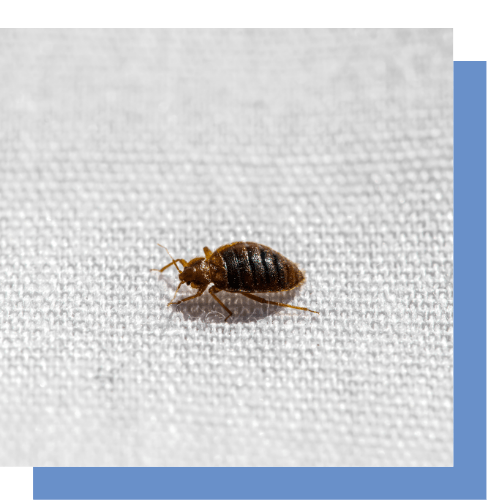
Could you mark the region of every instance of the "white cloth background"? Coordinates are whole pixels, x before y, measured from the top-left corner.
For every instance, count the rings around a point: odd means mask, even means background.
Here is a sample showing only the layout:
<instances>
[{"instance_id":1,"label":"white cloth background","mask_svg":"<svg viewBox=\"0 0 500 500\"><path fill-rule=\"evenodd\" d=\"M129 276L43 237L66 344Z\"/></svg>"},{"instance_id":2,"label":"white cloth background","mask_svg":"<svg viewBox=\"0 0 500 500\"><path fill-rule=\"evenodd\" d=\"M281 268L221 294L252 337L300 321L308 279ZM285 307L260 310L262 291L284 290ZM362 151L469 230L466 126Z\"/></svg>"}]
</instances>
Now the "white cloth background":
<instances>
[{"instance_id":1,"label":"white cloth background","mask_svg":"<svg viewBox=\"0 0 500 500\"><path fill-rule=\"evenodd\" d=\"M1 30L0 35L0 302L1 312L0 389L0 465L127 466L447 466L453 465L452 170L452 30L371 30L15 31ZM166 308L178 281L172 268L161 277L148 271L171 260L156 243L165 244L177 259L202 255L202 249L238 240L254 241L271 246L299 264L307 275L307 284L284 300L320 311L321 315L263 306L239 296L219 295L236 314L227 324L222 309L209 295L176 308Z\"/></svg>"}]
</instances>

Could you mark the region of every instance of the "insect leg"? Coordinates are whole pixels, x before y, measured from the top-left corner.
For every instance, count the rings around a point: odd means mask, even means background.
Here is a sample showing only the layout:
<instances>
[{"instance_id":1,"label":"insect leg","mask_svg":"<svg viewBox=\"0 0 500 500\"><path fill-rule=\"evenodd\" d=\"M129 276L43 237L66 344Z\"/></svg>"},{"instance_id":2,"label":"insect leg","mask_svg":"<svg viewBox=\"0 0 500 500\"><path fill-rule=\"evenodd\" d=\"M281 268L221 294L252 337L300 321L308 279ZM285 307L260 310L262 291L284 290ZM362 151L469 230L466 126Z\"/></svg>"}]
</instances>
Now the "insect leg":
<instances>
[{"instance_id":1,"label":"insect leg","mask_svg":"<svg viewBox=\"0 0 500 500\"><path fill-rule=\"evenodd\" d=\"M186 282L182 281L181 281L178 286L171 301L167 304L167 307L172 304L176 296L178 291L182 285L183 284Z\"/></svg>"},{"instance_id":2,"label":"insect leg","mask_svg":"<svg viewBox=\"0 0 500 500\"><path fill-rule=\"evenodd\" d=\"M205 258L208 259L211 257L213 252L207 247L204 247L203 249L205 254Z\"/></svg>"},{"instance_id":3,"label":"insect leg","mask_svg":"<svg viewBox=\"0 0 500 500\"><path fill-rule=\"evenodd\" d=\"M162 269L150 269L150 271L157 271L161 273L176 262L181 262L181 264L185 267L187 267L187 262L183 259L176 259L176 260L163 267Z\"/></svg>"},{"instance_id":4,"label":"insect leg","mask_svg":"<svg viewBox=\"0 0 500 500\"><path fill-rule=\"evenodd\" d=\"M186 301L193 299L201 295L206 290L207 286L206 286L199 288L196 294L193 295L176 302L171 302L167 305L175 304L179 304Z\"/></svg>"},{"instance_id":5,"label":"insect leg","mask_svg":"<svg viewBox=\"0 0 500 500\"><path fill-rule=\"evenodd\" d=\"M209 289L209 292L216 301L230 314L225 318L225 320L226 322L233 313L223 304L223 303L215 294L222 290L220 290L214 286Z\"/></svg>"},{"instance_id":6,"label":"insect leg","mask_svg":"<svg viewBox=\"0 0 500 500\"><path fill-rule=\"evenodd\" d=\"M249 293L243 292L236 292L234 293L239 293L251 299L261 303L268 304L297 309L307 311L318 314L320 313L309 309L302 307L294 306L282 303L271 301L254 295Z\"/></svg>"}]
</instances>

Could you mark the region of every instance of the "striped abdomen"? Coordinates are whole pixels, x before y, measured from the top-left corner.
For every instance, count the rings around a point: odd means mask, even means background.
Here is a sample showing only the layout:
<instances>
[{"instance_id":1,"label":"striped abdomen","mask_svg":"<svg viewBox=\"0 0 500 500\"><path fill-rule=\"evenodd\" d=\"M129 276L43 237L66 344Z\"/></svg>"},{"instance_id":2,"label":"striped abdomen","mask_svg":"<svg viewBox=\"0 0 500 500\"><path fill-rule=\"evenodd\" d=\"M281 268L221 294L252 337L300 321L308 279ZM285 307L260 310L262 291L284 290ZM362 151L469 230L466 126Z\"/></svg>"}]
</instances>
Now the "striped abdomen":
<instances>
[{"instance_id":1,"label":"striped abdomen","mask_svg":"<svg viewBox=\"0 0 500 500\"><path fill-rule=\"evenodd\" d=\"M229 291L264 292L275 292L289 290L295 287L304 280L304 275L295 264L267 246L249 242L239 242L219 247L208 260L220 270L213 277L214 284L221 289Z\"/></svg>"}]
</instances>

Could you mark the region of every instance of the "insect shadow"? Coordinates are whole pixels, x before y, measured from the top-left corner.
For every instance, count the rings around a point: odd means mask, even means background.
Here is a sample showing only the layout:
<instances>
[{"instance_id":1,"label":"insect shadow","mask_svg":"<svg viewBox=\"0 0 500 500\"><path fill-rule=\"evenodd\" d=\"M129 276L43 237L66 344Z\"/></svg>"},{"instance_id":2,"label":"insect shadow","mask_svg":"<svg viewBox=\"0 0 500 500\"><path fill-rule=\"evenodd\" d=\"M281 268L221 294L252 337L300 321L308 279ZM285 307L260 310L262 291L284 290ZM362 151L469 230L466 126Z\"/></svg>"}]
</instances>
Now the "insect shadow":
<instances>
[{"instance_id":1,"label":"insect shadow","mask_svg":"<svg viewBox=\"0 0 500 500\"><path fill-rule=\"evenodd\" d=\"M233 315L229 319L227 323L248 323L258 321L271 316L289 314L298 314L298 312L288 309L284 312L279 306L258 303L239 294L221 291L220 296L226 306L233 311ZM202 295L193 300L178 304L172 304L170 307L176 312L180 312L186 321L195 321L200 319L208 323L225 323L226 313L207 291ZM255 294L266 298L285 303L291 302L300 292L300 286L292 290L283 292L259 294ZM159 279L167 284L169 290L167 294L174 293L176 286L173 279L162 275ZM178 296L182 298L183 295L190 296L190 290L186 287L182 287L186 290L181 289ZM167 299L164 306L168 303Z\"/></svg>"}]
</instances>

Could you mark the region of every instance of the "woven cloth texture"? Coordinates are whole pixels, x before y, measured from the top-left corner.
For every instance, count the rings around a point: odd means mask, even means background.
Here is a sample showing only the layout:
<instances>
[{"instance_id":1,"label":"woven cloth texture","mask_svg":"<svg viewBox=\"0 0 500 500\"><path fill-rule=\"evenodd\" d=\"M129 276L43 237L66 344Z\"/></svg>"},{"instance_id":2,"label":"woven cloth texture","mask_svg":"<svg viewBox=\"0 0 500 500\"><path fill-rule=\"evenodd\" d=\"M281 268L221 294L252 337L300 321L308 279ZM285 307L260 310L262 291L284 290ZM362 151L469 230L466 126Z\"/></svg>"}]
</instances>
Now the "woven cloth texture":
<instances>
[{"instance_id":1,"label":"woven cloth texture","mask_svg":"<svg viewBox=\"0 0 500 500\"><path fill-rule=\"evenodd\" d=\"M453 141L452 30L386 30L0 30L0 344L0 466L453 466ZM189 259L239 239L268 245L298 264L308 277L304 287L269 298L317 310L321 315L261 304L224 291L218 295L235 314L226 324L222 308L208 295L178 306L166 307L179 281L174 267L160 275L148 270L166 265L171 259L156 243L166 245L174 257ZM195 293L183 286L179 299Z\"/></svg>"}]
</instances>

